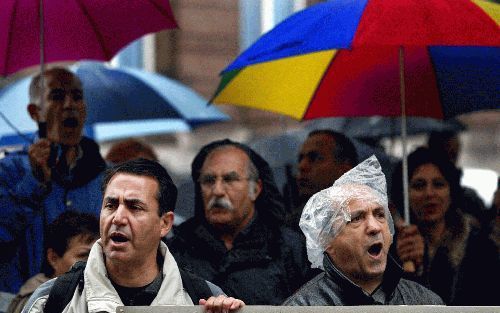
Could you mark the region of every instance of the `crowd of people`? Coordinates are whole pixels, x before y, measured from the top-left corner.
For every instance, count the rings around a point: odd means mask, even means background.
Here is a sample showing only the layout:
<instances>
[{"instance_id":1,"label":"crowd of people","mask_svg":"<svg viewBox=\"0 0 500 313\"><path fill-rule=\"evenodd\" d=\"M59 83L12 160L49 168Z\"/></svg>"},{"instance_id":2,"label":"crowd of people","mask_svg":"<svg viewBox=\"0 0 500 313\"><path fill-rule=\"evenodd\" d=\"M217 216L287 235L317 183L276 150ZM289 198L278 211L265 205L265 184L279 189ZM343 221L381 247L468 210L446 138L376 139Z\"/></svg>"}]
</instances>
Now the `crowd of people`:
<instances>
[{"instance_id":1,"label":"crowd of people","mask_svg":"<svg viewBox=\"0 0 500 313\"><path fill-rule=\"evenodd\" d=\"M342 134L326 129L312 131L298 152L298 174L292 183L293 201L285 201L268 162L247 145L227 139L215 141L203 147L192 161L191 175L194 186L194 215L174 228L177 187L151 147L133 139L120 143L103 158L96 142L81 135L86 113L82 87L79 78L64 68L52 68L32 79L28 112L40 128L32 144L6 155L0 162L0 270L0 311L17 312L114 312L119 305L203 305L212 312L234 311L245 305L500 305L494 286L500 278L498 247L499 222L498 191L492 208L488 210L473 192L460 185L460 171L456 166L456 145L454 136L431 136L427 147L418 148L408 156L409 200L412 224L405 226L400 217L403 208L402 167L396 167L389 187L376 156L361 161L351 140ZM413 269L400 266L411 261Z\"/></svg>"}]
</instances>

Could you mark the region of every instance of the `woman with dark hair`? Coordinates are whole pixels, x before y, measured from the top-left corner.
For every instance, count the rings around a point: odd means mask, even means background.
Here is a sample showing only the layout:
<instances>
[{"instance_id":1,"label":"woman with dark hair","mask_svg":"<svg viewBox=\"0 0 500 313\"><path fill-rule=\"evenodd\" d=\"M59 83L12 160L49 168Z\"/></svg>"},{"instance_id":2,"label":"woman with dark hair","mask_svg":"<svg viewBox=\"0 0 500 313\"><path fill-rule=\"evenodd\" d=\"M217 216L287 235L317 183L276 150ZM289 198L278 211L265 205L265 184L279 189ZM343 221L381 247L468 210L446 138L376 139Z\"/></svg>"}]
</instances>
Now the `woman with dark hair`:
<instances>
[{"instance_id":1,"label":"woman with dark hair","mask_svg":"<svg viewBox=\"0 0 500 313\"><path fill-rule=\"evenodd\" d=\"M497 246L489 239L486 232L481 231L479 224L472 216L462 213L463 198L459 181L461 172L444 156L438 155L426 148L419 148L408 156L409 202L412 223L416 224L418 231L412 238L406 237L403 229L397 237L396 252L402 262L411 261L415 254L416 244L423 237L425 244L422 262L414 262L421 265L415 274L416 279L437 293L448 305L496 305L500 303L495 286L500 278L500 270ZM400 165L394 172L391 197L398 210L403 208L402 170Z\"/></svg>"}]
</instances>

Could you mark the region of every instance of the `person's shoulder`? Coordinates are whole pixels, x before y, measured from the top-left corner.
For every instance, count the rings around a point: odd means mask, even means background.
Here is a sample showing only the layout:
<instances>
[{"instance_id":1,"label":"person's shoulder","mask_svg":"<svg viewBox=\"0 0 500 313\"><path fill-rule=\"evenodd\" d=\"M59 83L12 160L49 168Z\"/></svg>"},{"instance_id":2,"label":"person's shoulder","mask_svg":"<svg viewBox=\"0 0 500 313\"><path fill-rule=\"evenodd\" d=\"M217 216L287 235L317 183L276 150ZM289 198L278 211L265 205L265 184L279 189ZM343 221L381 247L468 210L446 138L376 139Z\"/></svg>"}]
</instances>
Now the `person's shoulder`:
<instances>
[{"instance_id":1,"label":"person's shoulder","mask_svg":"<svg viewBox=\"0 0 500 313\"><path fill-rule=\"evenodd\" d=\"M29 313L38 312L43 312L43 308L44 304L47 300L51 290L56 280L56 277L40 285L33 293L29 299L26 303L22 312L24 313L31 312Z\"/></svg>"},{"instance_id":2,"label":"person's shoulder","mask_svg":"<svg viewBox=\"0 0 500 313\"><path fill-rule=\"evenodd\" d=\"M181 264L185 265L191 263L187 260L197 260L206 259L205 254L207 249L209 249L211 240L211 236L205 228L201 226L199 219L193 217L178 226L174 226L173 231L173 235L165 240L165 242L176 260Z\"/></svg>"},{"instance_id":3,"label":"person's shoulder","mask_svg":"<svg viewBox=\"0 0 500 313\"><path fill-rule=\"evenodd\" d=\"M22 147L24 148L20 148L13 150L9 151L5 151L3 156L0 160L0 164L1 164L3 168L5 165L12 164L21 164L19 165L26 163L28 159L28 152L27 147Z\"/></svg>"},{"instance_id":4,"label":"person's shoulder","mask_svg":"<svg viewBox=\"0 0 500 313\"><path fill-rule=\"evenodd\" d=\"M183 287L190 296L195 304L198 299L206 299L212 296L226 295L220 287L209 281L204 279L198 275L188 267L179 266L178 268L182 281Z\"/></svg>"},{"instance_id":5,"label":"person's shoulder","mask_svg":"<svg viewBox=\"0 0 500 313\"><path fill-rule=\"evenodd\" d=\"M279 230L280 234L280 241L283 247L287 247L287 249L291 249L295 253L301 253L305 251L305 240L303 236L292 229L286 226L281 226Z\"/></svg>"},{"instance_id":6,"label":"person's shoulder","mask_svg":"<svg viewBox=\"0 0 500 313\"><path fill-rule=\"evenodd\" d=\"M183 243L190 240L194 235L194 230L198 227L200 223L198 219L194 217L192 217L179 225L174 227L172 230L173 233L171 237L166 240L166 242L169 248L175 247L179 244Z\"/></svg>"},{"instance_id":7,"label":"person's shoulder","mask_svg":"<svg viewBox=\"0 0 500 313\"><path fill-rule=\"evenodd\" d=\"M302 235L288 226L281 226L279 230L280 230L281 235L284 240L289 242L290 243L295 243L299 241L303 241L302 236Z\"/></svg>"},{"instance_id":8,"label":"person's shoulder","mask_svg":"<svg viewBox=\"0 0 500 313\"><path fill-rule=\"evenodd\" d=\"M303 285L293 294L282 303L282 306L302 306L331 305L324 303L321 304L317 301L322 301L318 295L326 290L322 290L324 287L321 282L325 279L325 273L321 272Z\"/></svg>"},{"instance_id":9,"label":"person's shoulder","mask_svg":"<svg viewBox=\"0 0 500 313\"><path fill-rule=\"evenodd\" d=\"M401 279L398 285L398 289L399 288L404 297L410 297L410 303L404 303L411 305L443 305L445 304L439 295L422 285L416 282L409 280L405 279Z\"/></svg>"}]
</instances>

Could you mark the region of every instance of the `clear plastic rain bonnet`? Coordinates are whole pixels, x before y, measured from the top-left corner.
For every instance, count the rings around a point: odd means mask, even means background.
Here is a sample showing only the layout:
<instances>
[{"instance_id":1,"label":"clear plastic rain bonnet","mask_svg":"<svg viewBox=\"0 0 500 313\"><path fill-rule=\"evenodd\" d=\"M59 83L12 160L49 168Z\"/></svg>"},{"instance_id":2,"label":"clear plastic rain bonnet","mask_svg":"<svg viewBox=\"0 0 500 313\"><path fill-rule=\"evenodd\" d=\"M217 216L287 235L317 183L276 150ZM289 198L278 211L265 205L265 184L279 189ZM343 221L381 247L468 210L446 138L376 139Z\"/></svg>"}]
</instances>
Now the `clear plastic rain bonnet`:
<instances>
[{"instance_id":1,"label":"clear plastic rain bonnet","mask_svg":"<svg viewBox=\"0 0 500 313\"><path fill-rule=\"evenodd\" d=\"M310 198L303 210L299 224L306 238L307 252L309 261L312 263L312 268L323 268L323 254L328 244L343 228L351 219L350 211L348 207L349 203L354 199L361 200L374 201L383 206L387 217L387 222L392 236L394 233L394 226L392 218L388 208L386 180L377 158L373 155L337 179L332 186L317 193Z\"/></svg>"}]
</instances>

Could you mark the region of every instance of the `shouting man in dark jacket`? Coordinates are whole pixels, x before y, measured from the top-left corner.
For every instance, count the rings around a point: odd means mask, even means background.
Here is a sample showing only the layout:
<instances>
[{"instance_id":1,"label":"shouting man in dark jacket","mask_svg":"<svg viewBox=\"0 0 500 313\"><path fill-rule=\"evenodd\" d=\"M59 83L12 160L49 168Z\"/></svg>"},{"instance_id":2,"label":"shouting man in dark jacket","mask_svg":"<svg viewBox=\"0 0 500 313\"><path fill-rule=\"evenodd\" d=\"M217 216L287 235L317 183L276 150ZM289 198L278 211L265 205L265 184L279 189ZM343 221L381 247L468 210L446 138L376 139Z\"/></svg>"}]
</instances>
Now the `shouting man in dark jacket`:
<instances>
[{"instance_id":1,"label":"shouting man in dark jacket","mask_svg":"<svg viewBox=\"0 0 500 313\"><path fill-rule=\"evenodd\" d=\"M444 304L438 295L418 284L401 278L402 270L388 254L394 232L394 226L388 207L385 177L376 158L372 156L336 180L333 186L314 195L305 206L300 222L300 226L306 236L308 255L313 267L318 267L325 270L306 284L283 304L286 305L305 305L318 306L341 305L365 305L388 304L393 305Z\"/></svg>"},{"instance_id":2,"label":"shouting man in dark jacket","mask_svg":"<svg viewBox=\"0 0 500 313\"><path fill-rule=\"evenodd\" d=\"M298 234L282 226L284 214L282 200L267 162L247 146L228 140L214 142L204 147L195 158L192 165L192 177L195 184L195 217L180 225L169 245L177 261L183 266L189 267L198 275L217 284L229 295L242 299L248 304L279 304L296 290L304 282L308 269L305 251Z\"/></svg>"}]
</instances>

